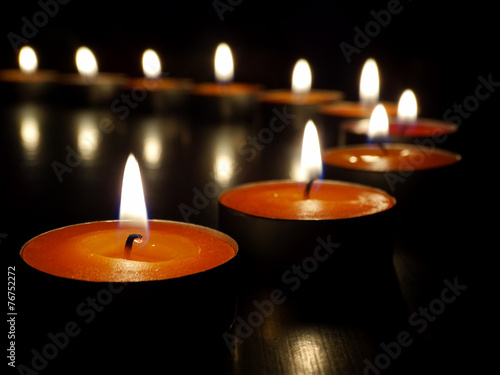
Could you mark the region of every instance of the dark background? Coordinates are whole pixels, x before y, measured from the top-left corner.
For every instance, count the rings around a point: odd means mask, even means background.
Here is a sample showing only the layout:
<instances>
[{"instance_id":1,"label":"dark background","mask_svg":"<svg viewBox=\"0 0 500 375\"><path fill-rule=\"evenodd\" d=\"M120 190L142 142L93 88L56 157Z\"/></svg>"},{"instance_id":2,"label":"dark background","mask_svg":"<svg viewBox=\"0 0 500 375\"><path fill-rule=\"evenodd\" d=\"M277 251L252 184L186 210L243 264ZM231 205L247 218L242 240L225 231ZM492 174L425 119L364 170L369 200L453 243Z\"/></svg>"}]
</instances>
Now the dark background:
<instances>
[{"instance_id":1,"label":"dark background","mask_svg":"<svg viewBox=\"0 0 500 375\"><path fill-rule=\"evenodd\" d=\"M317 88L342 89L351 100L357 98L359 74L363 63L369 56L378 60L381 76L381 99L396 100L404 89L409 87L415 90L423 111L438 117L450 106L473 92L477 76L492 73L498 61L496 50L498 34L494 10L479 3L400 1L402 9L360 53L352 55L352 63L347 63L339 47L341 41L353 45L354 27L363 28L373 18L370 12L386 9L388 2L326 1L242 1L230 11L224 12L222 22L211 1L144 1L131 3L112 1L105 2L73 0L64 5L59 5L58 13L29 40L39 55L39 68L63 71L75 71L74 54L79 45L87 45L95 52L101 71L141 74L140 58L145 48L155 48L162 59L164 71L176 77L188 77L198 81L213 80L213 54L218 42L225 41L231 46L235 58L236 80L262 83L269 88L289 87L291 71L296 60L302 57L308 59L313 71L313 85ZM22 16L30 20L41 9L37 1L21 1L7 3L2 12L1 68L17 67L17 56L6 36L11 31L21 36Z\"/></svg>"},{"instance_id":2,"label":"dark background","mask_svg":"<svg viewBox=\"0 0 500 375\"><path fill-rule=\"evenodd\" d=\"M75 72L74 53L79 46L86 45L94 51L101 71L141 75L141 56L145 48L153 48L159 53L164 72L174 77L187 77L199 82L213 80L213 55L218 42L225 41L231 46L235 60L235 81L262 83L268 88L289 88L294 62L302 56L309 61L313 74L313 88L344 90L347 99L356 101L361 67L368 57L377 59L381 78L381 100L396 101L404 88L415 90L423 117L442 118L446 111L475 93L479 75L499 83L498 32L496 8L476 2L401 1L402 11L358 54L353 54L351 63L347 62L339 47L342 42L353 44L355 26L363 28L372 18L370 12L388 8L386 2L325 1L243 1L220 19L211 1L148 1L132 2L71 0L67 5L59 5L58 13L29 40L39 56L39 69ZM485 370L493 354L488 340L496 337L492 317L495 292L493 280L498 271L492 255L498 251L496 236L498 219L490 215L498 209L494 144L498 134L498 94L497 90L460 124L460 152L463 157L462 196L455 201L461 215L452 220L461 224L457 227L444 226L421 235L438 237L449 244L440 255L399 253L398 273L409 314L438 296L444 279L458 275L470 285L469 294L447 311L447 317L428 343L418 347L390 369L396 373L444 373L449 369ZM8 102L9 92L0 92L2 100L1 147L0 233L9 234L0 244L0 250L8 254L8 264L19 264L18 252L23 243L39 233L61 226L92 220L115 219L123 161L136 146L134 138L140 131L141 117L134 112L112 135L103 137L103 157L91 164L80 166L59 184L51 167L53 160L64 161L65 147L75 133L68 120L73 115L62 108L48 109L44 122L43 151L34 165L24 161L19 143L15 117ZM167 167L174 178L169 180L162 171L144 171L150 217L161 219L182 220L178 207L179 203L191 203L193 187L202 188L208 177L210 152L218 138L229 137L237 142L256 132L243 127L198 128L192 133L180 122L162 127L169 142ZM6 36L11 32L22 36L23 16L30 20L41 8L36 1L12 1L2 5L0 16L0 69L17 68L17 54ZM241 373L251 373L252 354L265 358L266 350L249 342L247 358L239 364ZM361 339L342 330L341 339L336 336L325 341L326 348L347 337L347 353L355 352ZM265 164L254 163L232 183L249 181L262 176ZM214 224L214 211L207 210L193 220L200 224ZM366 355L352 356L352 372L336 369L335 373L361 373L362 366L355 362ZM339 354L330 358L329 369L352 355ZM278 354L286 359L287 352Z\"/></svg>"}]
</instances>

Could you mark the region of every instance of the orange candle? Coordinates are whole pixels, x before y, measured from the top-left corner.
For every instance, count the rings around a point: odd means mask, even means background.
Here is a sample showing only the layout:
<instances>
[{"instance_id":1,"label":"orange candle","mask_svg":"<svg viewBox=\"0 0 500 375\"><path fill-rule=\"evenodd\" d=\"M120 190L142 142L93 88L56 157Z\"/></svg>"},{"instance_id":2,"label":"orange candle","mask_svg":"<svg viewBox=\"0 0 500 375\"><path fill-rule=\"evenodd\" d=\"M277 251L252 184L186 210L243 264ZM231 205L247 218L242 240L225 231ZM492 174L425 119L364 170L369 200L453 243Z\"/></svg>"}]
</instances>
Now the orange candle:
<instances>
[{"instance_id":1,"label":"orange candle","mask_svg":"<svg viewBox=\"0 0 500 375\"><path fill-rule=\"evenodd\" d=\"M200 273L226 263L236 255L237 245L231 238L212 229L190 224L165 221L147 221L147 215L138 163L131 154L125 167L120 208L120 220L95 222L74 225L47 232L32 239L21 249L21 255L25 262L36 269L55 276L78 280L100 282L135 282L171 279Z\"/></svg>"},{"instance_id":2,"label":"orange candle","mask_svg":"<svg viewBox=\"0 0 500 375\"><path fill-rule=\"evenodd\" d=\"M335 102L342 99L344 95L342 92L333 90L322 90L312 89L312 77L311 70L308 63L305 59L299 59L296 63L292 75L292 79L291 90L270 90L259 93L259 99L262 115L262 121L267 124L273 121L277 107L281 110L281 108L288 107L286 111L290 113L291 123L297 127L301 128L306 124L307 120L315 118L321 105L328 103Z\"/></svg>"},{"instance_id":3,"label":"orange candle","mask_svg":"<svg viewBox=\"0 0 500 375\"><path fill-rule=\"evenodd\" d=\"M194 110L190 112L198 119L205 121L236 120L247 120L253 117L256 104L257 93L262 89L262 85L258 84L244 83L234 82L234 65L232 53L230 47L225 43L220 43L217 48L214 59L214 69L216 82L206 82L195 85L190 92L192 96L192 103Z\"/></svg>"},{"instance_id":4,"label":"orange candle","mask_svg":"<svg viewBox=\"0 0 500 375\"><path fill-rule=\"evenodd\" d=\"M328 149L324 152L322 157L325 168L325 174L330 177L340 178L350 181L370 184L394 193L397 186L404 182L406 187L413 185L407 181L411 175L416 180L429 171L454 165L461 159L461 155L436 148L434 143L413 144L395 143L387 143L383 141L388 138L389 124L387 113L383 105L378 105L373 112L368 124L367 136L373 144L353 145ZM412 190L404 189L405 193ZM402 196L398 194L398 199Z\"/></svg>"},{"instance_id":5,"label":"orange candle","mask_svg":"<svg viewBox=\"0 0 500 375\"><path fill-rule=\"evenodd\" d=\"M58 76L58 82L61 92L60 96L65 103L72 105L85 105L89 104L96 105L104 105L111 106L114 99L119 99L119 93L125 87L127 80L125 75L118 73L107 73L99 72L97 61L92 52L86 47L81 47L77 50L75 59L78 72L77 74L62 74Z\"/></svg>"},{"instance_id":6,"label":"orange candle","mask_svg":"<svg viewBox=\"0 0 500 375\"><path fill-rule=\"evenodd\" d=\"M56 276L79 280L98 282L131 282L161 280L176 278L206 271L227 262L236 255L237 245L230 237L211 229L190 224L162 221L149 221L149 238L145 244L134 244L128 253L124 245L132 229L120 227L120 221L103 221L74 225L57 229L38 236L25 244L21 251L21 256L27 264L43 272Z\"/></svg>"},{"instance_id":7,"label":"orange candle","mask_svg":"<svg viewBox=\"0 0 500 375\"><path fill-rule=\"evenodd\" d=\"M128 93L124 94L132 98L132 105L141 109L170 112L178 112L184 109L187 102L188 93L192 88L192 82L188 79L166 77L162 75L162 66L159 57L156 52L151 49L144 50L142 58L142 68L144 73L144 77L131 79L126 86ZM126 97L122 101L126 104L126 100L131 100Z\"/></svg>"},{"instance_id":8,"label":"orange candle","mask_svg":"<svg viewBox=\"0 0 500 375\"><path fill-rule=\"evenodd\" d=\"M326 105L320 108L320 112L323 118L325 124L324 129L324 139L327 147L341 145L345 145L345 136L342 130L342 124L347 120L351 120L369 118L376 105L380 103L384 105L389 115L396 115L397 111L397 104L390 102L379 102L379 74L376 62L370 58L364 64L360 79L359 92L360 102L343 101Z\"/></svg>"},{"instance_id":9,"label":"orange candle","mask_svg":"<svg viewBox=\"0 0 500 375\"><path fill-rule=\"evenodd\" d=\"M250 274L261 273L272 278L280 277L286 269L294 264L304 264L305 268L316 269L318 263L327 259L335 250L336 244L342 244L343 250L329 266L325 266L323 275L327 277L343 274L347 278L354 277L360 279L374 274L366 271L364 264L389 264L392 252L392 235L386 231L391 225L392 212L396 202L394 198L385 192L368 186L336 181L320 180L322 165L318 135L314 123L309 120L305 127L302 147L300 168L291 171L298 182L287 180L257 182L239 186L223 192L219 198L219 228L237 240L241 250L241 256L249 258L249 265L255 265L258 271Z\"/></svg>"},{"instance_id":10,"label":"orange candle","mask_svg":"<svg viewBox=\"0 0 500 375\"><path fill-rule=\"evenodd\" d=\"M25 46L20 50L19 57L19 69L8 69L0 71L0 88L7 92L14 92L20 100L40 100L47 99L47 95L54 87L56 75L54 71L38 70L38 60L35 52L30 46ZM7 100L14 99L11 97L6 97Z\"/></svg>"}]
</instances>

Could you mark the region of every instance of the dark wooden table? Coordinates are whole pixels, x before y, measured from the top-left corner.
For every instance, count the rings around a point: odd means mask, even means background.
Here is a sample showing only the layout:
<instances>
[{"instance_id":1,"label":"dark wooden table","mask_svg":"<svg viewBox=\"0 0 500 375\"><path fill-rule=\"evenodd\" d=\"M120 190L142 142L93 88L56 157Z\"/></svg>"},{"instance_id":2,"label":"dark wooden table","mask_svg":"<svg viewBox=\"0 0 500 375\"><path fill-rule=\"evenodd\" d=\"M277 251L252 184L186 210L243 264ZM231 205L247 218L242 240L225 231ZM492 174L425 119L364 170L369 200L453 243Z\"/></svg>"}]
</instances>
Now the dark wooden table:
<instances>
[{"instance_id":1,"label":"dark wooden table","mask_svg":"<svg viewBox=\"0 0 500 375\"><path fill-rule=\"evenodd\" d=\"M362 288L338 294L325 285L311 297L300 289L294 291L278 280L272 281L258 277L249 269L243 269L238 278L238 306L235 325L216 338L214 345L192 353L190 362L183 365L186 372L242 374L421 374L480 373L486 369L496 338L491 330L495 324L489 320L495 294L483 276L498 246L484 247L482 230L475 227L483 212L470 197L476 194L478 179L474 155L476 148L470 146L470 131L464 130L458 149L464 156L459 185L449 196L441 197L445 204L428 213L430 218L439 215L439 223L422 221L409 231L413 236L401 236L402 222L387 230L388 235L395 234L393 264L383 271L381 280L365 280ZM217 192L244 182L288 178L292 159L299 152L296 141L303 131L292 126L279 133L249 161L241 148L266 125L255 119L251 122L229 121L201 122L184 115L158 114L135 110L122 121L106 106L100 109L69 108L52 105L17 103L3 107L0 119L0 160L2 167L0 190L0 249L8 266L21 270L23 266L18 254L23 243L44 231L76 223L117 218L123 166L129 153L133 152L139 160L150 218L186 221L217 228ZM99 339L98 332L90 332L74 339L61 355L52 360L40 373L77 373L91 364L98 370L99 365L89 343ZM48 306L33 306L22 296L31 283L19 271L16 275L19 306L16 329L16 365L31 363L31 348L41 347L45 337L36 337L23 329L23 309L44 309ZM165 358L156 367L157 373L175 373L176 358L169 357L169 352L177 343L162 339ZM179 207L194 207L197 191L202 193L209 183L217 188L189 215ZM278 289L280 298L266 310L256 308L275 298ZM59 366L67 355L73 358L69 368ZM223 337L236 337L234 346L228 347ZM198 363L208 358L212 361L206 365ZM486 177L482 182L496 183ZM305 290L310 280L303 280Z\"/></svg>"}]
</instances>

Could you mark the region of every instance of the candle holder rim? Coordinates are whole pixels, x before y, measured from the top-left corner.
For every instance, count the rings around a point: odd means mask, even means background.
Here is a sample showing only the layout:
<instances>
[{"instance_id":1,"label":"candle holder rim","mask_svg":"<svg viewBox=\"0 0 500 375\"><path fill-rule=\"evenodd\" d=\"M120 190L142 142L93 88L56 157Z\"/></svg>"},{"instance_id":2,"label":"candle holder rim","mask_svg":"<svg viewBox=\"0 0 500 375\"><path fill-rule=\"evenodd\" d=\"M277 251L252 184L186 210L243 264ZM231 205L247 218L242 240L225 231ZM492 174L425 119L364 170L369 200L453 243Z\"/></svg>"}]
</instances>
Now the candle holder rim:
<instances>
[{"instance_id":1,"label":"candle holder rim","mask_svg":"<svg viewBox=\"0 0 500 375\"><path fill-rule=\"evenodd\" d=\"M393 204L384 210L366 215L332 219L296 219L274 218L256 215L237 210L222 203L220 199L225 193L232 189L227 189L219 194L218 199L219 205L233 212L256 218L267 220L275 222L279 221L284 222L320 222L325 223L330 221L333 222L338 222L346 220L353 220L365 217L372 217L373 215L382 214L390 211L397 205L397 199L386 191L372 186L353 182L337 180L325 180L321 179L321 183L329 183L333 182L337 184L355 186L371 189L390 197ZM235 187L233 189L244 187L248 187L254 185L280 183L284 183L306 184L306 182L299 182L289 179L287 180L272 180L258 181L242 184Z\"/></svg>"},{"instance_id":2,"label":"candle holder rim","mask_svg":"<svg viewBox=\"0 0 500 375\"><path fill-rule=\"evenodd\" d=\"M437 148L433 148L432 153L437 152L453 157L456 161L450 164L436 166L428 168L422 169L415 168L414 170L417 171L435 170L452 166L458 164L462 159L462 155L458 153L449 150ZM362 147L366 148L370 147L377 148L379 147L375 144L356 144L352 145L348 145L340 147L334 147L326 149L322 153L322 157L328 152L339 150L344 150L354 148ZM399 169L382 170L384 171L376 170L371 170L356 168L350 168L340 165L339 165L322 162L329 166L330 166L347 170L356 170L364 172L384 173L389 172L397 172ZM385 149L397 148L395 146L403 148L407 148L411 147L413 149L420 150L420 147L414 144L410 143L382 143Z\"/></svg>"}]
</instances>

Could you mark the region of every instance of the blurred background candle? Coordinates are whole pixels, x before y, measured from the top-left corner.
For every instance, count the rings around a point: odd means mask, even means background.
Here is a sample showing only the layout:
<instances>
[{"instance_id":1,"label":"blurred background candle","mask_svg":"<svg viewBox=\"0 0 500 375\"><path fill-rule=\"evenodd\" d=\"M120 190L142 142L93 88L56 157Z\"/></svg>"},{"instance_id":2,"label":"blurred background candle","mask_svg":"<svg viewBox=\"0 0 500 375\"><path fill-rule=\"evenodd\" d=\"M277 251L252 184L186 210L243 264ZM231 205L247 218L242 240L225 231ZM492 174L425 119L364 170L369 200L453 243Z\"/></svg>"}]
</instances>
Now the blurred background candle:
<instances>
[{"instance_id":1,"label":"blurred background candle","mask_svg":"<svg viewBox=\"0 0 500 375\"><path fill-rule=\"evenodd\" d=\"M286 106L289 112L294 115L292 122L297 128L302 129L309 118L318 121L316 117L320 105L335 102L340 100L345 96L341 91L312 89L312 73L309 63L304 59L299 59L296 63L293 70L291 84L291 90L270 90L262 92L259 95L262 117L262 122L267 125L275 115L272 110Z\"/></svg>"},{"instance_id":2,"label":"blurred background candle","mask_svg":"<svg viewBox=\"0 0 500 375\"><path fill-rule=\"evenodd\" d=\"M378 66L374 59L370 58L365 61L361 74L359 88L359 102L343 101L326 105L321 107L320 111L324 122L323 135L325 146L328 147L345 144L345 136L341 125L347 120L356 120L369 118L375 106L379 103L380 79ZM382 102L390 116L397 114L397 103Z\"/></svg>"},{"instance_id":3,"label":"blurred background candle","mask_svg":"<svg viewBox=\"0 0 500 375\"><path fill-rule=\"evenodd\" d=\"M129 81L126 88L128 92L137 103L137 108L141 110L173 113L178 114L186 110L187 99L189 90L193 87L189 79L174 78L162 73L162 64L157 52L151 49L146 49L142 56L142 67L144 78L136 78Z\"/></svg>"},{"instance_id":4,"label":"blurred background candle","mask_svg":"<svg viewBox=\"0 0 500 375\"><path fill-rule=\"evenodd\" d=\"M377 105L370 119L368 135L368 144L351 145L328 149L322 154L326 177L367 184L387 191L398 200L397 210L399 229L416 243L422 244L421 240L417 241L414 237L422 237L416 233L412 235L412 230L425 227L429 231L439 226L439 221L453 211L459 199L454 192L456 187L460 180L461 155L438 148L437 145L391 143L387 143L388 135L389 121L383 105ZM428 246L433 245L429 242Z\"/></svg>"},{"instance_id":5,"label":"blurred background candle","mask_svg":"<svg viewBox=\"0 0 500 375\"><path fill-rule=\"evenodd\" d=\"M225 43L220 43L217 47L214 57L214 61L215 83L209 82L196 84L191 91L192 104L194 108L191 113L198 119L206 122L224 120L246 120L250 121L255 117L256 101L256 93L261 90L262 86L258 84L242 83L234 82L234 68L235 64L230 47Z\"/></svg>"},{"instance_id":6,"label":"blurred background candle","mask_svg":"<svg viewBox=\"0 0 500 375\"><path fill-rule=\"evenodd\" d=\"M408 90L403 91L398 104L397 117L393 117L389 118L388 141L392 143L415 143L428 145L433 144L442 148L453 149L453 136L459 128L454 123L432 119L418 117L418 107L416 97L412 90ZM363 120L347 121L342 124L342 131L344 135L345 144L359 144L368 142L368 133L370 120L364 118Z\"/></svg>"},{"instance_id":7,"label":"blurred background candle","mask_svg":"<svg viewBox=\"0 0 500 375\"><path fill-rule=\"evenodd\" d=\"M56 76L54 71L40 70L38 68L39 62L35 50L29 46L25 46L20 49L18 59L19 69L14 69L0 70L0 88L4 94L2 97L8 102L25 101L36 102L40 101L45 102L49 102L51 92L53 91Z\"/></svg>"},{"instance_id":8,"label":"blurred background candle","mask_svg":"<svg viewBox=\"0 0 500 375\"><path fill-rule=\"evenodd\" d=\"M99 72L97 60L93 52L87 47L82 46L76 51L75 58L75 62L78 74L60 74L58 80L60 92L58 96L58 101L62 104L77 106L111 106L113 101L120 98L120 93L123 89L127 81L126 77L122 74L118 73L107 73Z\"/></svg>"}]
</instances>

